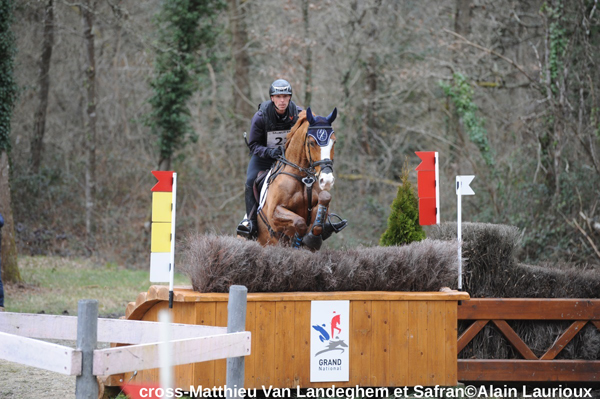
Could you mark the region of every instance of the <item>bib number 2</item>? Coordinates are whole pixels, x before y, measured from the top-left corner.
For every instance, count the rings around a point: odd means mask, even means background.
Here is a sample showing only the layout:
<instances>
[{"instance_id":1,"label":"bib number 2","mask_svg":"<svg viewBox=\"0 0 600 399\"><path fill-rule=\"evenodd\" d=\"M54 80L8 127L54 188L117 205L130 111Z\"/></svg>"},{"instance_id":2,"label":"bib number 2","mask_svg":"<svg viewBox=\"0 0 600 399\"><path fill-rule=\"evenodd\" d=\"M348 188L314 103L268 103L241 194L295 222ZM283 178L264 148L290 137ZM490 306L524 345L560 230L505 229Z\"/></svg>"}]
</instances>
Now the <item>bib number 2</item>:
<instances>
[{"instance_id":1,"label":"bib number 2","mask_svg":"<svg viewBox=\"0 0 600 399\"><path fill-rule=\"evenodd\" d=\"M275 131L267 132L267 147L271 148L279 146L285 145L286 141L286 137L289 132L289 130L285 130L283 131Z\"/></svg>"}]
</instances>

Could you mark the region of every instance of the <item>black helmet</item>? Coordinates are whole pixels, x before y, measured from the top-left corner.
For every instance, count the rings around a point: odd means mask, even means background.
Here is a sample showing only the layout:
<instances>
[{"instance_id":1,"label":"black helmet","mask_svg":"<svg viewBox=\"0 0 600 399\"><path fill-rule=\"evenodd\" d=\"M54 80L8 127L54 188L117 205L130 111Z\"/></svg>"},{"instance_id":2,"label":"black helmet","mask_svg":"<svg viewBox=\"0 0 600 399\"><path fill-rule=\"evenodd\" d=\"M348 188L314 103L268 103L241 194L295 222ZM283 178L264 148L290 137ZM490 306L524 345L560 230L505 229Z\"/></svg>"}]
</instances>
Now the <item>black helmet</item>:
<instances>
[{"instance_id":1,"label":"black helmet","mask_svg":"<svg viewBox=\"0 0 600 399\"><path fill-rule=\"evenodd\" d=\"M292 88L289 82L283 79L276 79L270 86L269 92L269 96L279 95L281 94L288 95L292 96Z\"/></svg>"}]
</instances>

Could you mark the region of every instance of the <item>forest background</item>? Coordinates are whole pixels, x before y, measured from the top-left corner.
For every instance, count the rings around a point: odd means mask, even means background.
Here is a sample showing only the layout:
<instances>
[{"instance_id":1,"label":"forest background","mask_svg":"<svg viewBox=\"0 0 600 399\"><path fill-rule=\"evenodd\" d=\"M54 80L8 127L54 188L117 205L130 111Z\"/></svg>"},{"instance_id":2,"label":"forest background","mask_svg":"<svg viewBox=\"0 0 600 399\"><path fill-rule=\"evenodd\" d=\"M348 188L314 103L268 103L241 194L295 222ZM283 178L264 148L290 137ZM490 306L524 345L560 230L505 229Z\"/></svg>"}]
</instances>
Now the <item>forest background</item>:
<instances>
[{"instance_id":1,"label":"forest background","mask_svg":"<svg viewBox=\"0 0 600 399\"><path fill-rule=\"evenodd\" d=\"M268 85L278 77L291 81L295 102L325 116L337 106L335 168L332 209L350 221L349 227L326 243L333 248L376 245L385 228L406 159L412 171L420 163L414 151L440 152L441 221L456 221L455 176L474 174L475 196L463 200L463 221L517 225L523 232L519 259L530 263L566 261L581 265L600 263L600 158L600 13L597 0L550 1L472 0L401 1L389 0L248 0L206 1L62 0L22 0L15 3L13 29L17 51L13 71L18 90L9 133L10 184L16 245L20 254L91 255L129 267L147 267L149 256L152 169L169 169L178 172L177 238L198 231L232 235L244 212L243 190L249 152L242 138L259 103L268 99ZM166 151L157 110L168 68L184 68L189 98L179 119L166 122L183 126L172 152ZM168 28L182 21L202 35L193 43ZM0 190L0 211L7 215L6 189Z\"/></svg>"}]
</instances>

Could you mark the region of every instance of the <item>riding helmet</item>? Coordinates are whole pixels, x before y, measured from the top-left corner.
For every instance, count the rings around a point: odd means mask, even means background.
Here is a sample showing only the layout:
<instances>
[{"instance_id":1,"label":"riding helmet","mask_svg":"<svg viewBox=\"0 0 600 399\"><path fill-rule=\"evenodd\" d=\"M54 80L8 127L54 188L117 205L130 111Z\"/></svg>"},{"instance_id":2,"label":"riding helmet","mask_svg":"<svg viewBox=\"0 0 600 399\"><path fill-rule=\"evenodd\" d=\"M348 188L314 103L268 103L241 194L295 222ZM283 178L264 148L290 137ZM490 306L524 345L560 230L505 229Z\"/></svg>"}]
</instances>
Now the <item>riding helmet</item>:
<instances>
[{"instance_id":1,"label":"riding helmet","mask_svg":"<svg viewBox=\"0 0 600 399\"><path fill-rule=\"evenodd\" d=\"M276 79L270 86L269 92L269 96L279 95L282 94L286 95L286 94L291 96L292 94L292 88L289 82L283 79Z\"/></svg>"}]
</instances>

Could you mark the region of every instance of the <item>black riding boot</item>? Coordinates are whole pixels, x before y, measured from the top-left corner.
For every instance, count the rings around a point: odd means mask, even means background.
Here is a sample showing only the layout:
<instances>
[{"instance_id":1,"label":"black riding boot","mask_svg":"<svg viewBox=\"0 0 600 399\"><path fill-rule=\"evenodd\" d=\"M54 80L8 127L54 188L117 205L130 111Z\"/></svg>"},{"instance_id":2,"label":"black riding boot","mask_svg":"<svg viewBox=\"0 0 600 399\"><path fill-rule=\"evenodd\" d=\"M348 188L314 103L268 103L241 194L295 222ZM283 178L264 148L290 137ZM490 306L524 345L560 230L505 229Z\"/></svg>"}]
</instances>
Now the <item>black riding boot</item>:
<instances>
[{"instance_id":1,"label":"black riding boot","mask_svg":"<svg viewBox=\"0 0 600 399\"><path fill-rule=\"evenodd\" d=\"M252 187L246 185L245 188L246 218L238 225L237 230L237 234L249 240L255 239L257 235L258 231L257 216L257 205Z\"/></svg>"},{"instance_id":2,"label":"black riding boot","mask_svg":"<svg viewBox=\"0 0 600 399\"><path fill-rule=\"evenodd\" d=\"M321 235L323 240L328 239L334 232L337 233L344 229L347 226L348 222L346 219L342 219L338 215L334 213L330 213L324 226L323 231ZM331 223L330 217L333 216L340 220L339 222Z\"/></svg>"}]
</instances>

